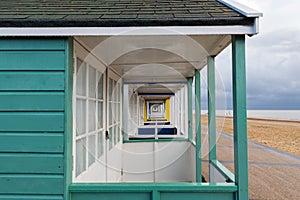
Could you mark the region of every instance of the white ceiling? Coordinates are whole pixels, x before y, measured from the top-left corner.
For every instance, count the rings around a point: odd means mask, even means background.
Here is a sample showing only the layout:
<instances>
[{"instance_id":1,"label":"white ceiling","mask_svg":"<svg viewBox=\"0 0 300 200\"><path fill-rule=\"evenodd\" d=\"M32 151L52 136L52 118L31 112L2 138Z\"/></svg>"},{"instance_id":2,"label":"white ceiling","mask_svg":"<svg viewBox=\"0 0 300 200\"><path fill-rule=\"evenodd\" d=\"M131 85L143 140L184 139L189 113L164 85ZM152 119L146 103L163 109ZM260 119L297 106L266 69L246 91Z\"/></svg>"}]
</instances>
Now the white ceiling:
<instances>
[{"instance_id":1,"label":"white ceiling","mask_svg":"<svg viewBox=\"0 0 300 200\"><path fill-rule=\"evenodd\" d=\"M155 82L181 82L186 81L186 78L194 76L194 68L201 69L206 65L206 58L210 55L216 55L229 45L231 36L227 35L207 35L191 36L181 35L145 36L126 36L116 36L108 37L104 36L78 37L75 39L100 60L104 65L109 66L118 73L122 77L124 81L129 83L136 82L146 83Z\"/></svg>"},{"instance_id":2,"label":"white ceiling","mask_svg":"<svg viewBox=\"0 0 300 200\"><path fill-rule=\"evenodd\" d=\"M175 93L185 85L187 81L187 77L193 77L196 69L200 69L206 66L207 56L218 54L229 45L231 36L227 35L207 35L191 36L181 35L127 36L122 35L109 37L104 36L76 37L77 41L92 54L103 64L113 70L122 77L123 81L131 88L138 93L151 94L153 95L141 95L146 99L157 99L161 98L165 99L169 97L171 93Z\"/></svg>"}]
</instances>

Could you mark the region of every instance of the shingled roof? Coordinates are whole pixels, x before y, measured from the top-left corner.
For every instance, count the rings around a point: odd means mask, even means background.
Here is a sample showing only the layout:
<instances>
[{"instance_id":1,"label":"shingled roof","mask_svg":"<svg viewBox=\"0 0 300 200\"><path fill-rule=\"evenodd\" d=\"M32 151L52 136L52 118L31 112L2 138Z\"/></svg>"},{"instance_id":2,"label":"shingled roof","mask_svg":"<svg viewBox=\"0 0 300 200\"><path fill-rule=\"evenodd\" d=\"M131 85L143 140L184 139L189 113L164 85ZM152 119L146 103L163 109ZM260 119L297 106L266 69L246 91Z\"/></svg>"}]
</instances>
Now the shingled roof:
<instances>
[{"instance_id":1,"label":"shingled roof","mask_svg":"<svg viewBox=\"0 0 300 200\"><path fill-rule=\"evenodd\" d=\"M246 17L216 0L10 0L8 1L0 1L0 26L3 27L110 27L133 26L200 26L204 25L208 26L215 25L252 25L255 19Z\"/></svg>"}]
</instances>

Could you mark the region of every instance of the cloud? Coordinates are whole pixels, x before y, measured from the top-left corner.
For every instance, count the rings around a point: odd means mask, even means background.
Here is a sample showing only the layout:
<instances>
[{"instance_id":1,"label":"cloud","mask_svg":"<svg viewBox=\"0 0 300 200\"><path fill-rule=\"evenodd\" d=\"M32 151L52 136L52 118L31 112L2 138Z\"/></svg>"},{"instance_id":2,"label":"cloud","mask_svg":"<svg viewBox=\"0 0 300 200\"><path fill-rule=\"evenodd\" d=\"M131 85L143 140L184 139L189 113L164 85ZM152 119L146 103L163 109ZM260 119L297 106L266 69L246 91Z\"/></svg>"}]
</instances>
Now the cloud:
<instances>
[{"instance_id":1,"label":"cloud","mask_svg":"<svg viewBox=\"0 0 300 200\"><path fill-rule=\"evenodd\" d=\"M300 72L300 25L296 20L294 14L298 12L300 2L293 0L287 4L286 2L277 0L267 0L263 1L255 0L251 0L251 4L255 4L258 9L264 12L264 16L261 20L261 33L255 36L247 38L247 89L247 101L248 109L300 109L300 80L299 76ZM231 108L232 103L231 50L231 45L221 53L216 59L216 68L220 73L224 84L224 88L226 95L227 106ZM243 2L250 2L249 0L244 0Z\"/></svg>"}]
</instances>

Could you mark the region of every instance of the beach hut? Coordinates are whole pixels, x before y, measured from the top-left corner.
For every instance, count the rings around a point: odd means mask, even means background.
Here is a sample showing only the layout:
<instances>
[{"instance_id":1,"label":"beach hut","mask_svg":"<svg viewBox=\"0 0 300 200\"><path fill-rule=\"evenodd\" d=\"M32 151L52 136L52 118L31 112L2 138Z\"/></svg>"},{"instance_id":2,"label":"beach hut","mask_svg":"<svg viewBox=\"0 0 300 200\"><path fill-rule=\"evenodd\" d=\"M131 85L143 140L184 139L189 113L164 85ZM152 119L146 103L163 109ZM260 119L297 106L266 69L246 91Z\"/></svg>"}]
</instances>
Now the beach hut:
<instances>
[{"instance_id":1,"label":"beach hut","mask_svg":"<svg viewBox=\"0 0 300 200\"><path fill-rule=\"evenodd\" d=\"M199 199L235 199L244 200L248 198L248 187L245 66L245 36L258 34L258 23L261 13L230 0L159 1L119 0L44 1L40 0L20 1L0 1L0 179L0 199L86 200L99 199L138 200ZM232 47L232 60L234 127L234 174L226 169L217 159L216 151L215 72L214 58L231 43ZM204 156L202 152L200 114L201 97L200 92L200 72L206 65L208 69L209 113L209 176L203 177ZM195 105L195 123L193 123L193 101Z\"/></svg>"}]
</instances>

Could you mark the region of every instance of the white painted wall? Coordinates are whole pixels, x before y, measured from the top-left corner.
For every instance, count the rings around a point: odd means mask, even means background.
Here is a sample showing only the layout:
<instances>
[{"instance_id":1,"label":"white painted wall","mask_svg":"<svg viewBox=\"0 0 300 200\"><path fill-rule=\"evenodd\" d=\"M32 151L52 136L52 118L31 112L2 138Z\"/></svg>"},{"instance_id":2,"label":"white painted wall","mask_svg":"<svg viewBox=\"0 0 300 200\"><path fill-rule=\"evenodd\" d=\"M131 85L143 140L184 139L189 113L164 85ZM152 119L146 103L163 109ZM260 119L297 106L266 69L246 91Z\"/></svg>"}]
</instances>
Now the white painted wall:
<instances>
[{"instance_id":1,"label":"white painted wall","mask_svg":"<svg viewBox=\"0 0 300 200\"><path fill-rule=\"evenodd\" d=\"M123 167L124 173L123 178L123 182L153 182L154 180L154 143L147 142L143 142L141 143L127 143L123 144Z\"/></svg>"},{"instance_id":2,"label":"white painted wall","mask_svg":"<svg viewBox=\"0 0 300 200\"><path fill-rule=\"evenodd\" d=\"M123 178L123 182L190 182L195 181L195 154L194 147L188 142L148 142L146 143L125 143L123 147L124 151L123 158L124 174Z\"/></svg>"},{"instance_id":3,"label":"white painted wall","mask_svg":"<svg viewBox=\"0 0 300 200\"><path fill-rule=\"evenodd\" d=\"M103 155L100 160L92 165L89 170L83 173L77 178L76 182L195 182L195 147L189 142L151 142L129 143L122 144L121 142L107 152L107 159ZM123 176L121 176L121 171L123 167ZM107 160L107 169L105 164Z\"/></svg>"},{"instance_id":4,"label":"white painted wall","mask_svg":"<svg viewBox=\"0 0 300 200\"><path fill-rule=\"evenodd\" d=\"M121 182L122 179L121 174L122 165L123 155L122 151L123 153L122 147L123 149L123 145L120 141L119 143L112 148L112 149L107 151L107 182Z\"/></svg>"},{"instance_id":5,"label":"white painted wall","mask_svg":"<svg viewBox=\"0 0 300 200\"><path fill-rule=\"evenodd\" d=\"M195 156L191 156L193 147L190 142L160 142L155 144L155 150L156 148L155 157L155 182L193 182L195 178L195 170L193 170L193 166L196 166L193 158Z\"/></svg>"}]
</instances>

